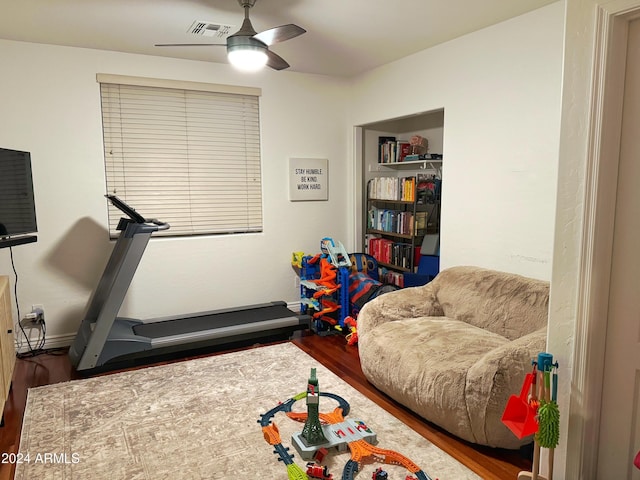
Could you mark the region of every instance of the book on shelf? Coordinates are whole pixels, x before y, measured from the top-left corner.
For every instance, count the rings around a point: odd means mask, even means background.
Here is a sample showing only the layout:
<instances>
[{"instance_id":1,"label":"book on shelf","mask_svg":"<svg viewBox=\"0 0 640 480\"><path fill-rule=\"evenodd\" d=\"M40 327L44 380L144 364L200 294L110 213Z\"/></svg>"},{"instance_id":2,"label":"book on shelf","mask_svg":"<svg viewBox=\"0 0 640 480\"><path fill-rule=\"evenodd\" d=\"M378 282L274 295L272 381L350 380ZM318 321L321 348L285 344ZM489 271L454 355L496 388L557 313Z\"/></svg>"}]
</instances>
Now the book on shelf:
<instances>
[{"instance_id":1,"label":"book on shelf","mask_svg":"<svg viewBox=\"0 0 640 480\"><path fill-rule=\"evenodd\" d=\"M408 243L396 242L386 238L373 236L368 239L368 253L376 258L378 262L396 266L405 269L411 269L414 261L416 252L415 247Z\"/></svg>"},{"instance_id":2,"label":"book on shelf","mask_svg":"<svg viewBox=\"0 0 640 480\"><path fill-rule=\"evenodd\" d=\"M403 162L407 156L411 153L411 146L409 142L410 141L399 140L397 143L397 157L396 161L399 162Z\"/></svg>"},{"instance_id":3,"label":"book on shelf","mask_svg":"<svg viewBox=\"0 0 640 480\"><path fill-rule=\"evenodd\" d=\"M415 224L415 228L414 235L418 235L422 231L426 230L428 225L428 212L424 211L416 212L414 224Z\"/></svg>"},{"instance_id":4,"label":"book on shelf","mask_svg":"<svg viewBox=\"0 0 640 480\"><path fill-rule=\"evenodd\" d=\"M404 161L405 157L411 153L411 146L408 140L398 140L394 137L386 136L380 136L378 139L378 163L399 163Z\"/></svg>"},{"instance_id":5,"label":"book on shelf","mask_svg":"<svg viewBox=\"0 0 640 480\"><path fill-rule=\"evenodd\" d=\"M378 136L378 163L389 163L389 144L395 143L397 137L391 136Z\"/></svg>"},{"instance_id":6,"label":"book on shelf","mask_svg":"<svg viewBox=\"0 0 640 480\"><path fill-rule=\"evenodd\" d=\"M367 229L405 235L415 235L418 229L415 222L415 218L413 212L391 209L370 207L367 213ZM426 212L417 212L425 215L421 215L426 228Z\"/></svg>"},{"instance_id":7,"label":"book on shelf","mask_svg":"<svg viewBox=\"0 0 640 480\"><path fill-rule=\"evenodd\" d=\"M411 212L404 211L385 208L370 207L367 213L367 228L370 230L376 230L380 232L396 233L403 235L418 235L427 228L427 212L416 212L415 215Z\"/></svg>"},{"instance_id":8,"label":"book on shelf","mask_svg":"<svg viewBox=\"0 0 640 480\"><path fill-rule=\"evenodd\" d=\"M415 201L415 195L416 177L406 177L399 180L402 184L401 193L401 200L411 202Z\"/></svg>"},{"instance_id":9,"label":"book on shelf","mask_svg":"<svg viewBox=\"0 0 640 480\"><path fill-rule=\"evenodd\" d=\"M409 177L375 177L369 180L367 188L368 199L414 202L416 198L416 176Z\"/></svg>"}]
</instances>

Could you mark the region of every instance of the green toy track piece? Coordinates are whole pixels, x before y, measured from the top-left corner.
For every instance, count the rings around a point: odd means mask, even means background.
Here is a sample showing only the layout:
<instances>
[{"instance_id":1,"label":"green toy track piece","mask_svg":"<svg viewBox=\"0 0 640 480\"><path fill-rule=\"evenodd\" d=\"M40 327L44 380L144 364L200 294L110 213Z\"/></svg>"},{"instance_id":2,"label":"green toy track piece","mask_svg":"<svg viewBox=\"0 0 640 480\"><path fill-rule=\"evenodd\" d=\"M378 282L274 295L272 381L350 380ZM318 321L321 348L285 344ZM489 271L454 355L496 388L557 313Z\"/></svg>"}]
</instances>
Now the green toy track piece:
<instances>
[{"instance_id":1,"label":"green toy track piece","mask_svg":"<svg viewBox=\"0 0 640 480\"><path fill-rule=\"evenodd\" d=\"M293 463L287 465L287 472L289 480L309 480L307 475L297 464Z\"/></svg>"}]
</instances>

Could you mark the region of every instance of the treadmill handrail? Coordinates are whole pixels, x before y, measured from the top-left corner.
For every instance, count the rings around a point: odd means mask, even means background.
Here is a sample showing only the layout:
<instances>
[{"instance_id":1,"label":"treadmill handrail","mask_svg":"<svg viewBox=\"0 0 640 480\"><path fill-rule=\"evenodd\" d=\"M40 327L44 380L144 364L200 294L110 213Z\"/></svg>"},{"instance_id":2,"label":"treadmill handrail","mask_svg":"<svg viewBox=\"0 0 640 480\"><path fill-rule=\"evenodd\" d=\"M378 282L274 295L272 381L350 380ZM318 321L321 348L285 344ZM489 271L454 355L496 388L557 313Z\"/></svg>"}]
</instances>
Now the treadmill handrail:
<instances>
[{"instance_id":1,"label":"treadmill handrail","mask_svg":"<svg viewBox=\"0 0 640 480\"><path fill-rule=\"evenodd\" d=\"M160 221L156 219L147 219L147 223L151 223L158 227L157 230L159 231L166 230L170 229L170 224L165 222Z\"/></svg>"},{"instance_id":2,"label":"treadmill handrail","mask_svg":"<svg viewBox=\"0 0 640 480\"><path fill-rule=\"evenodd\" d=\"M136 232L143 233L154 232L159 231L166 230L170 229L170 224L165 222L161 222L155 219L148 219L143 223L138 223L134 222L136 226Z\"/></svg>"}]
</instances>

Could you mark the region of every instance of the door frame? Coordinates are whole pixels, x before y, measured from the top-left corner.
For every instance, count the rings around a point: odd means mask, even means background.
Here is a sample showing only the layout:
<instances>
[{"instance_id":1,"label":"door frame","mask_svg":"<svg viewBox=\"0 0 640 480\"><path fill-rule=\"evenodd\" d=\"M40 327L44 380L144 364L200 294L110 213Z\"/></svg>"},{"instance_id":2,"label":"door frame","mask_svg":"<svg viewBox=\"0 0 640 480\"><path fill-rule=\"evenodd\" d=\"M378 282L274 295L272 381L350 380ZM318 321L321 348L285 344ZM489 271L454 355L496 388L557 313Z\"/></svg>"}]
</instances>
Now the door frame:
<instances>
[{"instance_id":1,"label":"door frame","mask_svg":"<svg viewBox=\"0 0 640 480\"><path fill-rule=\"evenodd\" d=\"M640 0L618 0L596 3L590 100L589 100L582 225L576 294L575 329L571 375L571 388L565 447L565 478L596 478L598 453L599 425L601 415L605 344L613 238L613 234L623 101L623 91L626 57L626 41L629 22L640 15Z\"/></svg>"}]
</instances>

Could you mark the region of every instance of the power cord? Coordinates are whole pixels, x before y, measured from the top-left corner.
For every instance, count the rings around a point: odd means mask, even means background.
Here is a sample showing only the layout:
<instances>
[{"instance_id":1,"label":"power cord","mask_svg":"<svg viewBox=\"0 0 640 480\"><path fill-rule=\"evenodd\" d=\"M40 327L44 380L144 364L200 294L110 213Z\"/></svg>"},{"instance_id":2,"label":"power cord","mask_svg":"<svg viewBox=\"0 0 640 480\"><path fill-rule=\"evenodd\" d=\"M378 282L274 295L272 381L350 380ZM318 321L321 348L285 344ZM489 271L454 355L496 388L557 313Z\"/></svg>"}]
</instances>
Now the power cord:
<instances>
[{"instance_id":1,"label":"power cord","mask_svg":"<svg viewBox=\"0 0 640 480\"><path fill-rule=\"evenodd\" d=\"M16 353L17 358L33 357L47 352L44 348L46 341L46 324L43 318L38 320L38 327L39 333L34 347L31 342L31 331L33 328L28 329L30 330L28 335L22 323L18 298L18 287L19 279L15 264L13 253L13 247L9 247L11 264L15 279L14 284L14 296L18 318L14 326L15 331L18 327L27 343L28 351L23 353ZM21 335L16 335L16 343L18 350L22 350L24 346Z\"/></svg>"}]
</instances>

